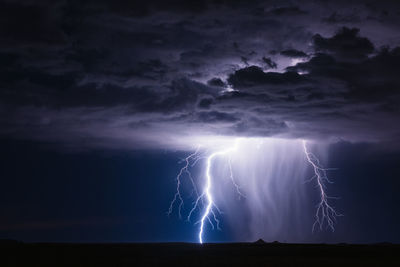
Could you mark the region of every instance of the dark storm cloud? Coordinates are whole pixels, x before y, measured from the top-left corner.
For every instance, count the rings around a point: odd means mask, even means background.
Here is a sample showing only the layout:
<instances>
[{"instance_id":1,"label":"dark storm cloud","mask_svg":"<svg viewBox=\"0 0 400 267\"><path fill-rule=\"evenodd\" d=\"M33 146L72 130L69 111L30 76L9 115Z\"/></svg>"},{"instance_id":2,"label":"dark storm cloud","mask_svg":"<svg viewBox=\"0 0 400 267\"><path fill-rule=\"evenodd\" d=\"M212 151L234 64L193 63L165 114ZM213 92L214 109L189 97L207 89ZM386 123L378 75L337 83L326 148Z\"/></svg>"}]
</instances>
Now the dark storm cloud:
<instances>
[{"instance_id":1,"label":"dark storm cloud","mask_svg":"<svg viewBox=\"0 0 400 267\"><path fill-rule=\"evenodd\" d=\"M232 74L230 74L227 81L236 88L243 88L245 89L257 85L279 84L298 83L302 81L303 77L296 72L287 72L283 73L269 72L264 72L260 67L254 66L250 66L236 71Z\"/></svg>"},{"instance_id":2,"label":"dark storm cloud","mask_svg":"<svg viewBox=\"0 0 400 267\"><path fill-rule=\"evenodd\" d=\"M262 60L267 66L269 68L276 69L277 67L277 66L276 62L272 61L272 59L270 58L263 57Z\"/></svg>"},{"instance_id":3,"label":"dark storm cloud","mask_svg":"<svg viewBox=\"0 0 400 267\"><path fill-rule=\"evenodd\" d=\"M269 13L276 15L287 15L291 16L292 15L302 15L307 13L307 12L302 10L298 7L294 6L286 6L288 7L283 7L275 8L269 11Z\"/></svg>"},{"instance_id":4,"label":"dark storm cloud","mask_svg":"<svg viewBox=\"0 0 400 267\"><path fill-rule=\"evenodd\" d=\"M398 76L400 35L398 29L400 17L395 12L400 12L399 5L389 1L383 1L380 5L339 2L323 4L310 0L294 6L292 1L255 1L250 4L246 1L199 1L194 5L186 1L97 1L81 3L74 1L53 1L37 3L33 1L7 1L1 10L0 43L0 132L4 136L99 146L152 146L164 142L174 143L174 137L208 134L259 136L281 136L291 138L336 138L357 141L398 141L400 133L398 122L400 80ZM353 4L360 8L356 18L348 10Z\"/></svg>"},{"instance_id":5,"label":"dark storm cloud","mask_svg":"<svg viewBox=\"0 0 400 267\"><path fill-rule=\"evenodd\" d=\"M332 24L339 23L351 23L358 22L361 20L359 16L355 13L349 14L338 14L337 12L333 12L330 16L322 20L328 23L334 23Z\"/></svg>"},{"instance_id":6,"label":"dark storm cloud","mask_svg":"<svg viewBox=\"0 0 400 267\"><path fill-rule=\"evenodd\" d=\"M304 58L308 56L307 54L301 51L300 51L293 49L289 49L287 50L281 51L280 54L284 56L296 58Z\"/></svg>"},{"instance_id":7,"label":"dark storm cloud","mask_svg":"<svg viewBox=\"0 0 400 267\"><path fill-rule=\"evenodd\" d=\"M219 78L212 78L211 80L207 81L207 84L211 86L224 87L226 87L226 84Z\"/></svg>"},{"instance_id":8,"label":"dark storm cloud","mask_svg":"<svg viewBox=\"0 0 400 267\"><path fill-rule=\"evenodd\" d=\"M336 57L341 57L341 59L356 58L364 58L370 54L374 51L374 46L368 38L358 36L360 30L356 28L351 29L344 27L331 38L325 38L318 34L315 35L313 40L316 51L322 51L335 54Z\"/></svg>"},{"instance_id":9,"label":"dark storm cloud","mask_svg":"<svg viewBox=\"0 0 400 267\"><path fill-rule=\"evenodd\" d=\"M57 23L59 20L57 14L51 13L55 10L53 5L49 0L48 3L36 4L22 3L18 1L5 1L0 10L0 38L3 44L11 45L32 44L59 44L65 42L65 36L62 30L57 27Z\"/></svg>"}]
</instances>

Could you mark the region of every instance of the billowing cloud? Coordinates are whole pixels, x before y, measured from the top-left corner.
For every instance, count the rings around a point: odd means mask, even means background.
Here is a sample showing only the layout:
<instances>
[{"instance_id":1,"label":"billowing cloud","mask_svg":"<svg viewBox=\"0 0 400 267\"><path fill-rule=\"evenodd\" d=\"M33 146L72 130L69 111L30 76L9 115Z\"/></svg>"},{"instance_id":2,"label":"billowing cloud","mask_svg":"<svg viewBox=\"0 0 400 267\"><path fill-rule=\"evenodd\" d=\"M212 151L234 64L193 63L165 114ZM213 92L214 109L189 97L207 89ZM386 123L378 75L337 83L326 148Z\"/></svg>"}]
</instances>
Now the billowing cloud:
<instances>
[{"instance_id":1,"label":"billowing cloud","mask_svg":"<svg viewBox=\"0 0 400 267\"><path fill-rule=\"evenodd\" d=\"M304 58L308 57L308 55L302 51L297 50L293 49L287 49L289 50L284 50L280 52L281 55L294 58Z\"/></svg>"},{"instance_id":2,"label":"billowing cloud","mask_svg":"<svg viewBox=\"0 0 400 267\"><path fill-rule=\"evenodd\" d=\"M357 18L352 19L340 1L327 7L316 1L306 1L297 7L283 1L277 3L260 1L248 6L246 1L200 1L198 5L186 5L181 1L150 1L146 4L127 3L119 1L97 1L88 5L79 5L72 1L51 2L47 5L38 4L33 1L7 1L1 17L9 24L0 26L0 133L3 138L31 139L78 147L145 148L163 147L182 148L181 141L194 136L220 135L239 136L267 136L331 140L342 139L357 142L398 142L400 135L399 117L400 89L399 66L400 52L399 18L390 1L382 3L383 11L367 4Z\"/></svg>"}]
</instances>

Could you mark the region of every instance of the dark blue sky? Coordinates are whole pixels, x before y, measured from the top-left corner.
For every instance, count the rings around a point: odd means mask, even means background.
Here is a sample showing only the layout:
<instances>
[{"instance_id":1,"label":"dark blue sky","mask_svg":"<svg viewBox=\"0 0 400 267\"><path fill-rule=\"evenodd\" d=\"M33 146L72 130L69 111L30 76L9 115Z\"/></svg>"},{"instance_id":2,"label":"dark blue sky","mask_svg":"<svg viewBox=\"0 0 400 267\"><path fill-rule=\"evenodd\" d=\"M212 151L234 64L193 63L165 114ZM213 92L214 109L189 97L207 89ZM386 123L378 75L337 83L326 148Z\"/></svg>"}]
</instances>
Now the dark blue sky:
<instances>
[{"instance_id":1,"label":"dark blue sky","mask_svg":"<svg viewBox=\"0 0 400 267\"><path fill-rule=\"evenodd\" d=\"M0 238L8 238L26 241L89 242L120 242L197 241L195 234L198 227L179 219L174 215L169 219L166 214L175 189L175 176L179 169L178 160L184 156L183 154L159 151L155 152L109 152L99 151L80 154L68 154L25 142L1 142L1 169L0 174L2 178L0 209L1 213ZM228 231L213 233L218 241L230 240Z\"/></svg>"},{"instance_id":2,"label":"dark blue sky","mask_svg":"<svg viewBox=\"0 0 400 267\"><path fill-rule=\"evenodd\" d=\"M178 219L176 214L168 218L166 212L175 189L174 177L179 170L178 160L186 154L161 151L146 152L106 151L95 151L83 153L69 153L61 152L47 145L2 140L1 147L0 175L2 179L0 206L1 221L0 226L0 238L8 238L27 241L84 242L139 242L180 241L197 242L198 226ZM339 218L335 233L325 232L310 234L303 242L346 242L365 243L386 241L391 242L400 242L400 218L397 205L400 201L398 192L400 171L398 167L399 154L379 153L368 154L372 146L341 143L333 146L330 150L329 165L339 168L330 174L335 183L328 188L342 197L334 204L345 216ZM222 215L222 231L207 231L207 240L216 242L237 241L232 233L233 224L224 220Z\"/></svg>"}]
</instances>

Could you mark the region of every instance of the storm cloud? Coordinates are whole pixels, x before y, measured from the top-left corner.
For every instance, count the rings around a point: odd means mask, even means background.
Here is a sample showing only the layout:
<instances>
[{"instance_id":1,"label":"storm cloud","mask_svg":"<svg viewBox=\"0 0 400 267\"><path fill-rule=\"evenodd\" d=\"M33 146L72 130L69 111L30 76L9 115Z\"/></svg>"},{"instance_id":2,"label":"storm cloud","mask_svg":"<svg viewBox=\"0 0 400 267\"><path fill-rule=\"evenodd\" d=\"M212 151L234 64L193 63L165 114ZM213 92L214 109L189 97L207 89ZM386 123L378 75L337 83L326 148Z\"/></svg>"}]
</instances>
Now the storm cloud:
<instances>
[{"instance_id":1,"label":"storm cloud","mask_svg":"<svg viewBox=\"0 0 400 267\"><path fill-rule=\"evenodd\" d=\"M54 1L37 3L33 1L6 1L1 9L0 40L0 135L5 138L28 139L81 147L139 148L166 147L179 148L179 138L198 135L259 136L327 140L345 140L355 142L390 142L399 145L400 137L400 112L400 30L400 9L391 1L385 1L377 8L370 2L353 4L363 8L354 17L342 0L326 5L318 1L304 1L301 6L292 5L290 1L258 1L249 7L245 1L200 1L195 6L181 1L150 1L146 4L120 1L97 1L87 4L74 1Z\"/></svg>"}]
</instances>

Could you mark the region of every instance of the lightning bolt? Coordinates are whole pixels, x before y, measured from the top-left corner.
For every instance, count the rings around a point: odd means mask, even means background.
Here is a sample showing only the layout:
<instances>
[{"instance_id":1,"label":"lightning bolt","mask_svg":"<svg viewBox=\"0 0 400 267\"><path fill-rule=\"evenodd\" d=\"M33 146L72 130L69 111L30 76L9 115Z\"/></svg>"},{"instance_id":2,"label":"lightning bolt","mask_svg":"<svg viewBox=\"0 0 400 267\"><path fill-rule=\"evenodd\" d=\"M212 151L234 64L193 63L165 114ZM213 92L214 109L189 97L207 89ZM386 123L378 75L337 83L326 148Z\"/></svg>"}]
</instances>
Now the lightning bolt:
<instances>
[{"instance_id":1,"label":"lightning bolt","mask_svg":"<svg viewBox=\"0 0 400 267\"><path fill-rule=\"evenodd\" d=\"M238 141L236 139L234 147L229 149L212 153L207 159L206 172L206 185L204 191L202 195L205 195L207 200L207 205L202 217L200 221L200 230L198 235L199 241L202 245L203 241L203 237L204 227L205 220L209 218L210 213L214 214L212 212L212 207L216 207L213 201L213 197L210 191L212 186L212 176L211 172L212 162L215 157L226 154L232 152L236 150ZM231 178L233 182L233 178L231 166L230 164ZM235 186L238 191L238 187L236 183L234 183ZM215 215L214 217L216 220Z\"/></svg>"},{"instance_id":2,"label":"lightning bolt","mask_svg":"<svg viewBox=\"0 0 400 267\"><path fill-rule=\"evenodd\" d=\"M231 159L231 157L229 157L228 166L229 164L230 179L233 185L234 186L239 197L240 200L240 197L246 198L246 196L241 192L240 187L235 181L233 174Z\"/></svg>"},{"instance_id":3,"label":"lightning bolt","mask_svg":"<svg viewBox=\"0 0 400 267\"><path fill-rule=\"evenodd\" d=\"M193 203L193 208L188 212L187 221L190 221L192 216L196 209L200 209L200 204L205 207L200 220L195 223L200 225L200 229L198 235L199 242L203 244L203 235L206 221L210 223L212 229L216 228L220 230L219 221L216 213L220 214L222 213L215 203L211 192L212 186L212 162L216 157L228 154L236 150L238 145L239 139L236 139L233 146L229 148L211 153L207 156L203 156L208 152L200 153L200 147L197 148L195 152L183 159L184 165L180 170L176 178L176 191L169 208L167 212L168 216L172 214L174 206L178 204L178 210L179 218L182 218L182 211L184 204L183 197L181 191L181 181L185 173L190 180L196 199ZM205 178L206 182L203 190L200 195L198 191L195 183L189 169L195 165L200 159L206 159L206 163ZM230 177L229 177L237 192L240 197L246 197L240 190L239 185L235 182L231 163L231 159L229 156L228 162Z\"/></svg>"},{"instance_id":4,"label":"lightning bolt","mask_svg":"<svg viewBox=\"0 0 400 267\"><path fill-rule=\"evenodd\" d=\"M175 203L178 202L178 210L179 218L182 218L181 211L183 207L184 203L180 189L181 185L181 180L184 173L186 173L189 178L196 196L199 197L197 187L189 170L189 166L194 166L201 157L199 156L199 152L200 146L199 146L194 153L191 154L184 159L185 164L180 170L176 178L176 191L173 200L171 201L169 209L167 213L169 217L172 213L173 209ZM193 163L192 164L189 162L193 161Z\"/></svg>"},{"instance_id":5,"label":"lightning bolt","mask_svg":"<svg viewBox=\"0 0 400 267\"><path fill-rule=\"evenodd\" d=\"M336 212L335 210L328 202L329 199L335 199L335 197L329 197L326 193L326 183L333 183L329 179L327 175L327 170L334 170L330 168L324 168L317 157L313 153L309 152L307 146L307 142L303 139L303 147L307 160L312 166L314 171L314 175L308 181L314 180L315 179L317 183L317 187L320 192L320 201L317 205L317 208L315 216L315 221L313 225L312 230L314 233L315 227L319 227L321 231L325 222L329 228L333 231L335 230L334 225L336 221L336 217L343 215Z\"/></svg>"},{"instance_id":6,"label":"lightning bolt","mask_svg":"<svg viewBox=\"0 0 400 267\"><path fill-rule=\"evenodd\" d=\"M203 208L200 219L194 224L200 224L198 235L199 243L203 244L203 238L206 222L209 222L212 228L220 229L217 214L223 214L215 203L212 193L213 181L212 169L214 160L218 157L226 156L229 169L229 177L239 196L245 198L234 178L231 159L233 152L237 150L239 142L241 138L237 138L231 147L216 151L210 154L209 151L200 152L200 146L191 154L182 160L184 164L176 177L176 192L170 204L167 214L171 216L174 206L178 204L178 210L179 218L182 218L182 210L184 207L184 199L181 190L181 181L183 177L188 177L193 188L192 193L196 197L192 207L187 216L187 221L190 221L194 213L197 209L201 210ZM335 197L329 197L326 193L326 183L332 183L327 176L327 172L333 168L324 168L317 157L307 149L307 143L304 139L302 142L304 152L308 162L313 167L314 175L308 181L316 180L320 194L320 198L315 215L315 221L312 227L312 232L317 226L321 231L325 223L333 232L337 216L343 216L336 212L334 208L329 204L328 200ZM190 170L193 166L205 158L205 171L204 175L205 181L205 185L200 195ZM259 142L257 149L261 144Z\"/></svg>"}]
</instances>

